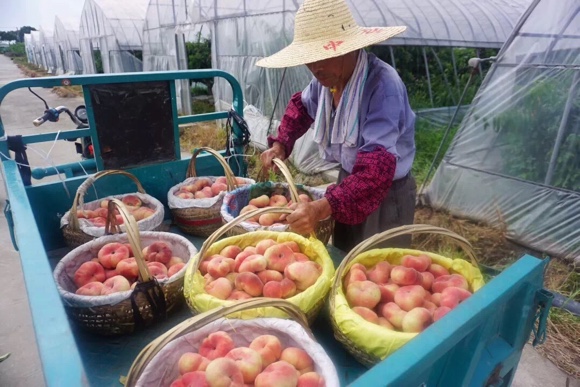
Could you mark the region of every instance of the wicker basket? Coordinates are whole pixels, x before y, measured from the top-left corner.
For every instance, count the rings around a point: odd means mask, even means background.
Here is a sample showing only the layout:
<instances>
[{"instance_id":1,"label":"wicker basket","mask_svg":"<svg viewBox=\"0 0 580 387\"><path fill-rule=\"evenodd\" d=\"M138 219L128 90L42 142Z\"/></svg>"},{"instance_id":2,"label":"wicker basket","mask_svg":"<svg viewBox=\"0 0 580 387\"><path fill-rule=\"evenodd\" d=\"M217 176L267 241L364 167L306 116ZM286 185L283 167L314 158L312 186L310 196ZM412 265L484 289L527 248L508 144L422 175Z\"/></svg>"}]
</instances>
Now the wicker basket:
<instances>
[{"instance_id":1,"label":"wicker basket","mask_svg":"<svg viewBox=\"0 0 580 387\"><path fill-rule=\"evenodd\" d=\"M245 187L227 194L222 207L221 212L224 223L231 222L239 213L243 206L247 205L251 197L251 186L246 191ZM280 170L288 183L271 184L271 193L280 194L287 196L295 203L299 203L299 192L290 172L284 162L276 158L273 161ZM243 222L230 230L227 235L232 236L238 235L258 230L283 231L288 231L288 225L262 226L252 224L247 222ZM315 235L323 244L327 244L333 232L334 223L333 218L329 217L319 221L315 229ZM315 199L319 199L323 197L325 191L309 187L301 186L302 191Z\"/></svg>"},{"instance_id":2,"label":"wicker basket","mask_svg":"<svg viewBox=\"0 0 580 387\"><path fill-rule=\"evenodd\" d=\"M138 193L131 193L131 195L137 195L144 202L155 208L155 213L152 217L138 221L137 225L140 231L159 231L164 230L163 220L164 216L164 208L161 202L152 196L147 194L138 179L133 175L127 172L119 170L108 170L99 172L85 180L79 187L75 195L71 209L65 213L61 219L61 229L66 243L71 249L79 246L105 234L103 226L99 228L81 224L77 215L77 209L90 210L98 208L102 199L86 203L84 203L84 196L90 187L98 180L108 176L117 175L125 176L134 181L137 187ZM111 198L121 199L128 194L114 195Z\"/></svg>"},{"instance_id":3,"label":"wicker basket","mask_svg":"<svg viewBox=\"0 0 580 387\"><path fill-rule=\"evenodd\" d=\"M269 207L248 212L221 227L204 242L199 253L195 255L192 262L187 268L184 286L185 299L193 313L199 313L234 302L230 300L222 300L207 294L204 288L205 280L198 268L204 258L218 253L225 247L229 245L236 245L242 248L252 245L261 240L270 238L278 242L294 241L301 247L301 251L311 259L321 265L322 273L316 282L304 291L286 299L296 305L306 314L308 321L312 323L322 308L329 290L334 272L333 263L324 245L314 237L306 238L295 233L283 232L261 231L229 237L218 241L225 234L239 223L252 217L267 213L291 213L292 209ZM277 311L271 308L265 308L258 311L255 317L277 317Z\"/></svg>"},{"instance_id":4,"label":"wicker basket","mask_svg":"<svg viewBox=\"0 0 580 387\"><path fill-rule=\"evenodd\" d=\"M209 311L186 320L154 340L143 349L134 361L130 369L125 382L125 387L138 387L169 385L179 374L176 364L182 354L196 349L200 342L212 332L223 331L231 335L236 346L248 346L251 341L259 335L270 334L279 338L284 347L291 346L302 348L312 357L315 367L315 371L324 377L327 386L339 386L339 379L334 365L322 347L316 342L303 313L293 304L283 300L262 298L264 299L243 300L229 306ZM236 320L226 317L253 309L266 307L277 308L286 316L284 320L277 318L265 318L245 320Z\"/></svg>"},{"instance_id":5,"label":"wicker basket","mask_svg":"<svg viewBox=\"0 0 580 387\"><path fill-rule=\"evenodd\" d=\"M87 331L105 336L127 334L162 319L183 302L183 285L186 266L172 276L158 281L151 276L142 254L142 248L160 240L170 245L175 256L182 258L185 263L198 252L186 238L175 234L160 232L138 232L136 222L119 200L113 199L109 202L110 216L106 228L109 233L110 221L114 222L114 210L118 211L123 218L127 232L123 234L108 235L96 239L74 249L59 262L54 271L54 277L66 311L71 319ZM92 259L101 247L110 242L129 243L139 267L139 282L134 290L115 293L105 296L87 296L75 294L76 286L72 279L76 270L82 264ZM113 228L119 227L113 224Z\"/></svg>"},{"instance_id":6,"label":"wicker basket","mask_svg":"<svg viewBox=\"0 0 580 387\"><path fill-rule=\"evenodd\" d=\"M370 265L382 260L395 264L400 264L401 258L405 255L426 254L432 258L433 262L444 266L452 272L457 272L466 276L472 291L478 290L484 283L471 245L466 239L448 230L434 226L420 225L401 226L376 235L360 243L344 258L337 270L329 298L330 317L335 338L361 363L369 368L381 361L417 335L418 333L396 332L367 321L353 311L348 304L343 287L343 279L353 264L358 263ZM470 259L471 263L462 259L451 259L432 253L409 249L386 248L382 249L371 249L376 245L396 237L411 234L436 234L446 236L461 248ZM372 336L372 340L367 339Z\"/></svg>"},{"instance_id":7,"label":"wicker basket","mask_svg":"<svg viewBox=\"0 0 580 387\"><path fill-rule=\"evenodd\" d=\"M180 199L175 197L174 193L182 187L192 183L199 179L196 173L196 161L197 157L202 151L206 151L214 156L223 168L227 183L227 191L229 192L239 187L233 172L226 161L221 154L210 148L206 147L202 147L195 150L190 160L186 175L185 181L172 187L168 193L168 205L172 213L174 222L182 231L188 234L204 237L208 237L222 225L222 221L220 211L222 205L225 192L213 198L201 199ZM244 179L249 185L256 182L251 179ZM202 177L207 178L214 182L217 177Z\"/></svg>"}]
</instances>

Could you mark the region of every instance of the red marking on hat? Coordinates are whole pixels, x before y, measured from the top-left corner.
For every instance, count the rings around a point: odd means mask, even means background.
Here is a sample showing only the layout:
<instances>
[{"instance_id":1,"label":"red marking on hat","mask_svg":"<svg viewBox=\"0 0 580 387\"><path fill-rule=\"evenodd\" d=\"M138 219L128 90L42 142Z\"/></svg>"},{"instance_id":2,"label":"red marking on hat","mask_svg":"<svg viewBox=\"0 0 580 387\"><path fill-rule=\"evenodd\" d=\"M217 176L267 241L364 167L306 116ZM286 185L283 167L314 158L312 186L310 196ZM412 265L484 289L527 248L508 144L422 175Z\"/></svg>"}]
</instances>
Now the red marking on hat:
<instances>
[{"instance_id":1,"label":"red marking on hat","mask_svg":"<svg viewBox=\"0 0 580 387\"><path fill-rule=\"evenodd\" d=\"M322 47L326 50L331 50L336 51L337 47L341 45L344 42L342 41L328 41L330 42Z\"/></svg>"}]
</instances>

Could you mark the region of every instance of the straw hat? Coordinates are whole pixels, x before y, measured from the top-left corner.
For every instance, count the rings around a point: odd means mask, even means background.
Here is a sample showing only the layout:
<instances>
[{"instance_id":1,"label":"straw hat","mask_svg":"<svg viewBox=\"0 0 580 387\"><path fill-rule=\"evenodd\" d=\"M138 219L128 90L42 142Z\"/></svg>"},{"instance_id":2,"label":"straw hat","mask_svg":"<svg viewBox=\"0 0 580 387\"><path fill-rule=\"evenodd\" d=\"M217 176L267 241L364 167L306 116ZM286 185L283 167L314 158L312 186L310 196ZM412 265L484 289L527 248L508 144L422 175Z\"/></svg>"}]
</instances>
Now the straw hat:
<instances>
[{"instance_id":1,"label":"straw hat","mask_svg":"<svg viewBox=\"0 0 580 387\"><path fill-rule=\"evenodd\" d=\"M259 60L256 64L261 67L274 68L290 67L314 62L343 55L361 48L384 41L407 30L405 26L383 27L362 27L357 24L345 0L305 0L297 12L295 18L294 38L292 43L280 51L268 57Z\"/></svg>"}]
</instances>

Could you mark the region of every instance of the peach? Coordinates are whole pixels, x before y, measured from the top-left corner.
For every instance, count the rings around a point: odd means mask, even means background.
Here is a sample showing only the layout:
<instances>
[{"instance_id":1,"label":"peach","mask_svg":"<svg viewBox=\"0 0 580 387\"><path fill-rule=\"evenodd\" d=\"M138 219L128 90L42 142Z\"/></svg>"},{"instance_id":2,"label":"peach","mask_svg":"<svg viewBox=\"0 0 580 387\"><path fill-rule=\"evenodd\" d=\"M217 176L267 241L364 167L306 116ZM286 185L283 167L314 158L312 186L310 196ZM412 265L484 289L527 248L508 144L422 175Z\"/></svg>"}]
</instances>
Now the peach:
<instances>
[{"instance_id":1,"label":"peach","mask_svg":"<svg viewBox=\"0 0 580 387\"><path fill-rule=\"evenodd\" d=\"M151 262L159 262L165 265L170 261L173 256L172 251L170 247L167 243L161 241L157 241L146 247L142 251L144 259Z\"/></svg>"},{"instance_id":2,"label":"peach","mask_svg":"<svg viewBox=\"0 0 580 387\"><path fill-rule=\"evenodd\" d=\"M245 178L235 176L236 183L239 187L240 186L248 185L249 184L245 179Z\"/></svg>"},{"instance_id":3,"label":"peach","mask_svg":"<svg viewBox=\"0 0 580 387\"><path fill-rule=\"evenodd\" d=\"M260 278L255 273L249 272L243 272L236 276L235 281L235 287L237 290L241 290L254 297L262 295L263 284Z\"/></svg>"},{"instance_id":4,"label":"peach","mask_svg":"<svg viewBox=\"0 0 580 387\"><path fill-rule=\"evenodd\" d=\"M106 208L99 208L93 211L94 215L94 217L101 217L106 219L108 216L108 209Z\"/></svg>"},{"instance_id":5,"label":"peach","mask_svg":"<svg viewBox=\"0 0 580 387\"><path fill-rule=\"evenodd\" d=\"M90 221L94 227L105 227L106 223L106 218L102 217L93 217L95 218L91 218Z\"/></svg>"},{"instance_id":6,"label":"peach","mask_svg":"<svg viewBox=\"0 0 580 387\"><path fill-rule=\"evenodd\" d=\"M378 263L375 267L367 272L368 281L369 280L377 284L385 284L388 282L392 268L388 262L384 261Z\"/></svg>"},{"instance_id":7,"label":"peach","mask_svg":"<svg viewBox=\"0 0 580 387\"><path fill-rule=\"evenodd\" d=\"M228 273L232 272L235 267L235 261L230 258L226 258L219 255L214 255L211 259L208 264L207 270L210 275L215 278L222 277L226 276Z\"/></svg>"},{"instance_id":8,"label":"peach","mask_svg":"<svg viewBox=\"0 0 580 387\"><path fill-rule=\"evenodd\" d=\"M216 196L214 194L211 186L207 186L203 188L202 188L201 192L205 194L207 198L212 198L210 197Z\"/></svg>"},{"instance_id":9,"label":"peach","mask_svg":"<svg viewBox=\"0 0 580 387\"><path fill-rule=\"evenodd\" d=\"M383 303L393 302L395 293L399 288L399 286L393 283L389 283L391 284L384 284L378 285L380 290L381 296L380 302Z\"/></svg>"},{"instance_id":10,"label":"peach","mask_svg":"<svg viewBox=\"0 0 580 387\"><path fill-rule=\"evenodd\" d=\"M181 379L182 384L181 385L185 387L211 387L207 380L205 371L193 371L195 372L190 372L183 375Z\"/></svg>"},{"instance_id":11,"label":"peach","mask_svg":"<svg viewBox=\"0 0 580 387\"><path fill-rule=\"evenodd\" d=\"M139 276L139 271L137 263L135 258L125 258L118 263L116 269L115 269L118 274L123 276L129 280L134 280Z\"/></svg>"},{"instance_id":12,"label":"peach","mask_svg":"<svg viewBox=\"0 0 580 387\"><path fill-rule=\"evenodd\" d=\"M444 306L440 306L442 307L438 307L433 313L433 321L437 321L451 311L451 308Z\"/></svg>"},{"instance_id":13,"label":"peach","mask_svg":"<svg viewBox=\"0 0 580 387\"><path fill-rule=\"evenodd\" d=\"M254 272L254 273L262 271L267 268L267 261L263 255L255 254L248 257L240 264L239 269L239 273L246 272Z\"/></svg>"},{"instance_id":14,"label":"peach","mask_svg":"<svg viewBox=\"0 0 580 387\"><path fill-rule=\"evenodd\" d=\"M344 278L343 282L345 287L349 287L347 286L354 282L366 281L367 279L366 273L357 268L351 268L350 270Z\"/></svg>"},{"instance_id":15,"label":"peach","mask_svg":"<svg viewBox=\"0 0 580 387\"><path fill-rule=\"evenodd\" d=\"M435 278L432 285L432 289L433 293L441 293L445 288L450 287L456 287L468 290L469 288L468 284L466 280L463 276L456 274L450 275L445 275Z\"/></svg>"},{"instance_id":16,"label":"peach","mask_svg":"<svg viewBox=\"0 0 580 387\"><path fill-rule=\"evenodd\" d=\"M298 382L299 373L297 371L292 365L285 361L279 361L269 365L256 377L254 385L256 387L296 387Z\"/></svg>"},{"instance_id":17,"label":"peach","mask_svg":"<svg viewBox=\"0 0 580 387\"><path fill-rule=\"evenodd\" d=\"M310 261L310 258L304 254L302 253L296 253L295 251L294 255L296 263L297 262L305 262Z\"/></svg>"},{"instance_id":18,"label":"peach","mask_svg":"<svg viewBox=\"0 0 580 387\"><path fill-rule=\"evenodd\" d=\"M182 354L178 361L178 368L181 375L184 375L185 373L197 371L205 371L209 363L208 359L197 353L187 352Z\"/></svg>"},{"instance_id":19,"label":"peach","mask_svg":"<svg viewBox=\"0 0 580 387\"><path fill-rule=\"evenodd\" d=\"M297 290L301 291L305 290L312 285L317 281L322 272L321 266L317 263L312 261L306 262L295 262L290 264L286 267L284 271L285 277L294 281L296 285Z\"/></svg>"},{"instance_id":20,"label":"peach","mask_svg":"<svg viewBox=\"0 0 580 387\"><path fill-rule=\"evenodd\" d=\"M147 267L149 270L150 274L158 280L162 280L168 277L168 272L167 267L163 264L159 262L147 262Z\"/></svg>"},{"instance_id":21,"label":"peach","mask_svg":"<svg viewBox=\"0 0 580 387\"><path fill-rule=\"evenodd\" d=\"M352 308L353 311L368 321L377 324L378 322L378 317L376 313L372 310L368 308L359 306L357 306Z\"/></svg>"},{"instance_id":22,"label":"peach","mask_svg":"<svg viewBox=\"0 0 580 387\"><path fill-rule=\"evenodd\" d=\"M424 301L422 307L428 310L429 310L430 313L434 313L434 311L439 307L433 303L429 301Z\"/></svg>"},{"instance_id":23,"label":"peach","mask_svg":"<svg viewBox=\"0 0 580 387\"><path fill-rule=\"evenodd\" d=\"M433 274L434 278L437 278L444 275L450 275L449 271L444 267L440 265L436 264L431 264L428 269L428 273L429 271L432 275Z\"/></svg>"},{"instance_id":24,"label":"peach","mask_svg":"<svg viewBox=\"0 0 580 387\"><path fill-rule=\"evenodd\" d=\"M227 184L227 178L225 176L221 176L216 178L215 183L220 183L228 185Z\"/></svg>"},{"instance_id":25,"label":"peach","mask_svg":"<svg viewBox=\"0 0 580 387\"><path fill-rule=\"evenodd\" d=\"M216 196L220 194L222 192L227 190L227 185L223 183L219 183L215 182L217 183L212 184L211 189L213 195Z\"/></svg>"},{"instance_id":26,"label":"peach","mask_svg":"<svg viewBox=\"0 0 580 387\"><path fill-rule=\"evenodd\" d=\"M210 283L211 282L215 281L215 278L214 278L208 273L203 276L206 285ZM229 282L231 283L232 282L228 280L228 282Z\"/></svg>"},{"instance_id":27,"label":"peach","mask_svg":"<svg viewBox=\"0 0 580 387\"><path fill-rule=\"evenodd\" d=\"M194 193L182 189L175 192L174 195L182 199L191 199L195 198Z\"/></svg>"},{"instance_id":28,"label":"peach","mask_svg":"<svg viewBox=\"0 0 580 387\"><path fill-rule=\"evenodd\" d=\"M421 278L421 283L420 285L426 290L431 290L432 285L434 281L434 276L432 273L428 272L422 272L421 274L420 272Z\"/></svg>"},{"instance_id":29,"label":"peach","mask_svg":"<svg viewBox=\"0 0 580 387\"><path fill-rule=\"evenodd\" d=\"M208 267L210 260L208 259L206 259L199 263L199 270L202 275L204 275L208 274Z\"/></svg>"},{"instance_id":30,"label":"peach","mask_svg":"<svg viewBox=\"0 0 580 387\"><path fill-rule=\"evenodd\" d=\"M75 271L73 281L77 287L81 287L91 282L104 282L106 279L105 270L101 264L93 261L89 261L84 263Z\"/></svg>"},{"instance_id":31,"label":"peach","mask_svg":"<svg viewBox=\"0 0 580 387\"><path fill-rule=\"evenodd\" d=\"M241 209L239 215L242 215L248 212L258 209L259 208L254 205L247 205ZM251 217L253 218L250 218L246 221L255 221L258 219L255 217Z\"/></svg>"},{"instance_id":32,"label":"peach","mask_svg":"<svg viewBox=\"0 0 580 387\"><path fill-rule=\"evenodd\" d=\"M308 353L301 348L293 347L286 347L282 352L280 358L281 361L285 361L294 366L294 367L301 375L305 373L314 371L314 364L312 359Z\"/></svg>"},{"instance_id":33,"label":"peach","mask_svg":"<svg viewBox=\"0 0 580 387\"><path fill-rule=\"evenodd\" d=\"M263 226L271 226L278 222L280 219L280 214L274 213L267 213L259 216L258 221L259 224Z\"/></svg>"},{"instance_id":34,"label":"peach","mask_svg":"<svg viewBox=\"0 0 580 387\"><path fill-rule=\"evenodd\" d=\"M472 295L469 291L462 288L454 287L448 287L442 290L440 303L441 307L448 307L451 309L455 308L458 304L462 302L466 299Z\"/></svg>"},{"instance_id":35,"label":"peach","mask_svg":"<svg viewBox=\"0 0 580 387\"><path fill-rule=\"evenodd\" d=\"M170 277L171 277L176 274L184 267L185 267L185 263L180 263L173 265L168 269L167 276Z\"/></svg>"},{"instance_id":36,"label":"peach","mask_svg":"<svg viewBox=\"0 0 580 387\"><path fill-rule=\"evenodd\" d=\"M265 284L263 289L263 293L264 297L277 298L290 298L296 294L296 286L294 282L287 278L285 278L281 281L270 281Z\"/></svg>"},{"instance_id":37,"label":"peach","mask_svg":"<svg viewBox=\"0 0 580 387\"><path fill-rule=\"evenodd\" d=\"M229 334L223 331L217 331L212 333L202 341L198 353L209 360L213 360L222 357L226 356L235 346L233 341Z\"/></svg>"},{"instance_id":38,"label":"peach","mask_svg":"<svg viewBox=\"0 0 580 387\"><path fill-rule=\"evenodd\" d=\"M378 285L370 281L359 281L351 283L347 288L346 297L349 303L353 307L360 306L372 309L378 304L381 298L381 294L380 289Z\"/></svg>"},{"instance_id":39,"label":"peach","mask_svg":"<svg viewBox=\"0 0 580 387\"><path fill-rule=\"evenodd\" d=\"M227 300L236 300L251 299L252 297L247 293L243 291L239 290L233 290Z\"/></svg>"},{"instance_id":40,"label":"peach","mask_svg":"<svg viewBox=\"0 0 580 387\"><path fill-rule=\"evenodd\" d=\"M422 331L434 322L431 314L427 309L420 307L409 310L403 319L402 324L402 328L404 332L418 333Z\"/></svg>"},{"instance_id":41,"label":"peach","mask_svg":"<svg viewBox=\"0 0 580 387\"><path fill-rule=\"evenodd\" d=\"M237 365L235 361L229 358L221 357L210 362L205 372L206 379L210 387L243 387L244 383L244 380L242 372Z\"/></svg>"},{"instance_id":42,"label":"peach","mask_svg":"<svg viewBox=\"0 0 580 387\"><path fill-rule=\"evenodd\" d=\"M299 194L298 199L299 197L299 201L304 203L309 202L313 201L312 200L309 195L305 194Z\"/></svg>"},{"instance_id":43,"label":"peach","mask_svg":"<svg viewBox=\"0 0 580 387\"><path fill-rule=\"evenodd\" d=\"M441 306L441 293L433 293L432 295L431 293L430 301L436 305L439 306Z\"/></svg>"},{"instance_id":44,"label":"peach","mask_svg":"<svg viewBox=\"0 0 580 387\"><path fill-rule=\"evenodd\" d=\"M272 195L270 198L269 202L269 206L276 207L283 207L287 205L288 203L288 201L285 196L281 195Z\"/></svg>"},{"instance_id":45,"label":"peach","mask_svg":"<svg viewBox=\"0 0 580 387\"><path fill-rule=\"evenodd\" d=\"M248 246L246 247L245 247L243 251L246 252L252 252L252 254L257 254L257 250L255 246ZM262 253L261 255L263 255ZM265 249L264 250L265 252Z\"/></svg>"},{"instance_id":46,"label":"peach","mask_svg":"<svg viewBox=\"0 0 580 387\"><path fill-rule=\"evenodd\" d=\"M391 330L395 330L395 328L387 319L383 317L379 317L377 323L379 325Z\"/></svg>"},{"instance_id":47,"label":"peach","mask_svg":"<svg viewBox=\"0 0 580 387\"><path fill-rule=\"evenodd\" d=\"M260 354L254 350L247 347L239 347L231 350L225 357L231 359L236 363L242 374L244 383L253 383L256 377L262 370L262 359Z\"/></svg>"},{"instance_id":48,"label":"peach","mask_svg":"<svg viewBox=\"0 0 580 387\"><path fill-rule=\"evenodd\" d=\"M101 291L101 295L108 295L113 293L127 291L131 289L131 285L127 279L121 275L117 275L108 279L103 283L103 287Z\"/></svg>"},{"instance_id":49,"label":"peach","mask_svg":"<svg viewBox=\"0 0 580 387\"><path fill-rule=\"evenodd\" d=\"M147 207L140 207L132 212L132 214L136 221L138 221L146 219L150 217L155 214L155 210L151 208Z\"/></svg>"},{"instance_id":50,"label":"peach","mask_svg":"<svg viewBox=\"0 0 580 387\"><path fill-rule=\"evenodd\" d=\"M85 284L77 289L75 293L79 295L90 296L100 296L103 289L103 284L104 283L95 281L96 282L90 282Z\"/></svg>"},{"instance_id":51,"label":"peach","mask_svg":"<svg viewBox=\"0 0 580 387\"><path fill-rule=\"evenodd\" d=\"M392 302L387 303L381 306L380 311L381 315L389 321L395 328L400 329L402 328L402 323L405 316L407 312L403 310L396 304Z\"/></svg>"},{"instance_id":52,"label":"peach","mask_svg":"<svg viewBox=\"0 0 580 387\"><path fill-rule=\"evenodd\" d=\"M235 288L235 281L239 273L231 272L232 273L228 273L225 277L226 278L234 285Z\"/></svg>"},{"instance_id":53,"label":"peach","mask_svg":"<svg viewBox=\"0 0 580 387\"><path fill-rule=\"evenodd\" d=\"M166 265L168 269L173 266L177 264L184 263L184 261L183 259L179 257L173 256Z\"/></svg>"},{"instance_id":54,"label":"peach","mask_svg":"<svg viewBox=\"0 0 580 387\"><path fill-rule=\"evenodd\" d=\"M261 281L265 284L268 282L272 281L276 281L281 282L284 278L283 274L275 270L265 270L258 273L257 274Z\"/></svg>"},{"instance_id":55,"label":"peach","mask_svg":"<svg viewBox=\"0 0 580 387\"><path fill-rule=\"evenodd\" d=\"M121 200L123 204L128 207L138 208L142 206L142 202L140 198L136 195L125 195Z\"/></svg>"},{"instance_id":56,"label":"peach","mask_svg":"<svg viewBox=\"0 0 580 387\"><path fill-rule=\"evenodd\" d=\"M219 254L220 255L226 258L228 258L235 259L239 253L240 254L242 250L239 246L235 245L231 245L222 249Z\"/></svg>"},{"instance_id":57,"label":"peach","mask_svg":"<svg viewBox=\"0 0 580 387\"><path fill-rule=\"evenodd\" d=\"M411 285L409 286L404 286L400 288L395 292L394 301L399 307L407 312L419 306L423 305L424 300L427 293L423 287L419 285Z\"/></svg>"},{"instance_id":58,"label":"peach","mask_svg":"<svg viewBox=\"0 0 580 387\"><path fill-rule=\"evenodd\" d=\"M210 187L212 185L212 181L208 178L200 178L193 183L195 185L196 189L196 190L200 190L206 187Z\"/></svg>"},{"instance_id":59,"label":"peach","mask_svg":"<svg viewBox=\"0 0 580 387\"><path fill-rule=\"evenodd\" d=\"M270 335L263 335L256 337L248 347L256 351L261 355L262 359L262 366L265 367L279 360L282 352L282 345L280 341L276 336Z\"/></svg>"},{"instance_id":60,"label":"peach","mask_svg":"<svg viewBox=\"0 0 580 387\"><path fill-rule=\"evenodd\" d=\"M286 241L288 242L283 242L282 245L290 247L291 250L295 253L300 253L301 251L300 247L297 242L293 241Z\"/></svg>"},{"instance_id":61,"label":"peach","mask_svg":"<svg viewBox=\"0 0 580 387\"><path fill-rule=\"evenodd\" d=\"M129 243L124 243L124 244L128 249L129 253L129 257L134 257L134 255L131 244Z\"/></svg>"},{"instance_id":62,"label":"peach","mask_svg":"<svg viewBox=\"0 0 580 387\"><path fill-rule=\"evenodd\" d=\"M181 377L179 378L174 380L170 385L170 387L186 387L186 386L183 381ZM205 380L205 376L204 374L204 378Z\"/></svg>"},{"instance_id":63,"label":"peach","mask_svg":"<svg viewBox=\"0 0 580 387\"><path fill-rule=\"evenodd\" d=\"M403 286L412 285L417 283L419 273L413 268L409 268L402 266L394 266L391 271L391 278L394 283L398 285Z\"/></svg>"},{"instance_id":64,"label":"peach","mask_svg":"<svg viewBox=\"0 0 580 387\"><path fill-rule=\"evenodd\" d=\"M109 201L108 199L103 199L105 200L101 200L100 204L100 208L103 208L108 209Z\"/></svg>"},{"instance_id":65,"label":"peach","mask_svg":"<svg viewBox=\"0 0 580 387\"><path fill-rule=\"evenodd\" d=\"M277 246L278 244L275 240L271 239L264 239L257 243L255 247L256 251L257 254L264 255L267 249L273 246Z\"/></svg>"},{"instance_id":66,"label":"peach","mask_svg":"<svg viewBox=\"0 0 580 387\"><path fill-rule=\"evenodd\" d=\"M268 206L270 202L270 198L266 195L261 195L261 196L254 198L249 201L249 205L252 205L257 207L258 208L262 208Z\"/></svg>"},{"instance_id":67,"label":"peach","mask_svg":"<svg viewBox=\"0 0 580 387\"><path fill-rule=\"evenodd\" d=\"M277 244L279 245L272 246L266 249L264 253L264 258L266 258L267 264L267 268L270 270L276 270L280 272L284 272L285 268L290 264L295 263L294 253L290 247L282 244Z\"/></svg>"},{"instance_id":68,"label":"peach","mask_svg":"<svg viewBox=\"0 0 580 387\"><path fill-rule=\"evenodd\" d=\"M233 288L232 284L226 277L222 277L214 280L206 284L204 290L209 294L219 299L225 300L231 295Z\"/></svg>"},{"instance_id":69,"label":"peach","mask_svg":"<svg viewBox=\"0 0 580 387\"><path fill-rule=\"evenodd\" d=\"M206 193L206 192L200 190L195 192L194 197L196 199L203 199L213 197L210 195L209 197Z\"/></svg>"},{"instance_id":70,"label":"peach","mask_svg":"<svg viewBox=\"0 0 580 387\"><path fill-rule=\"evenodd\" d=\"M114 243L109 243L100 248L98 255L99 261L105 269L115 269L118 263L123 259L129 258L129 252L128 248L124 245L120 243L112 242Z\"/></svg>"},{"instance_id":71,"label":"peach","mask_svg":"<svg viewBox=\"0 0 580 387\"><path fill-rule=\"evenodd\" d=\"M419 272L423 272L428 269L432 262L431 258L424 254L418 256L408 255L404 256L401 261L402 266L410 268L413 268Z\"/></svg>"},{"instance_id":72,"label":"peach","mask_svg":"<svg viewBox=\"0 0 580 387\"><path fill-rule=\"evenodd\" d=\"M120 275L118 271L115 269L110 269L112 270L105 269L105 278L108 279L117 275ZM128 279L130 280L129 277Z\"/></svg>"}]
</instances>

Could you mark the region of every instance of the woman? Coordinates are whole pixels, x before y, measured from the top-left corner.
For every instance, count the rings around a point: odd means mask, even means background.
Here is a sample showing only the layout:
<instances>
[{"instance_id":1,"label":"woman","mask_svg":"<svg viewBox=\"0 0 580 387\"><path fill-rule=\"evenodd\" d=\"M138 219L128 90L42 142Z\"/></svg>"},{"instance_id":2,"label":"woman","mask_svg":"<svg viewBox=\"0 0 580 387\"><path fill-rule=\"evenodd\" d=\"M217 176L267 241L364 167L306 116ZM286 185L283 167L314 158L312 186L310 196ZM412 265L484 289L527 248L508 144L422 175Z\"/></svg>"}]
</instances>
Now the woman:
<instances>
[{"instance_id":1,"label":"woman","mask_svg":"<svg viewBox=\"0 0 580 387\"><path fill-rule=\"evenodd\" d=\"M258 66L276 68L305 64L315 77L304 90L292 96L281 122L277 137L268 137L269 149L262 153L261 160L265 168L272 168L272 158L286 159L292 151L294 144L312 125L321 158L341 164L338 183L329 187L323 199L299 204L287 218L292 230L302 234L311 233L319 220L332 216L335 221L333 244L346 252L368 237L390 228L413 223L416 189L415 181L410 173L415 154L414 131L415 116L410 107L405 86L395 70L362 48L383 41L404 31L406 27L388 27L364 28L357 25L344 0L305 0L296 15L294 39L292 44L277 53L258 62ZM406 247L410 242L410 238L395 242L398 247Z\"/></svg>"}]
</instances>

